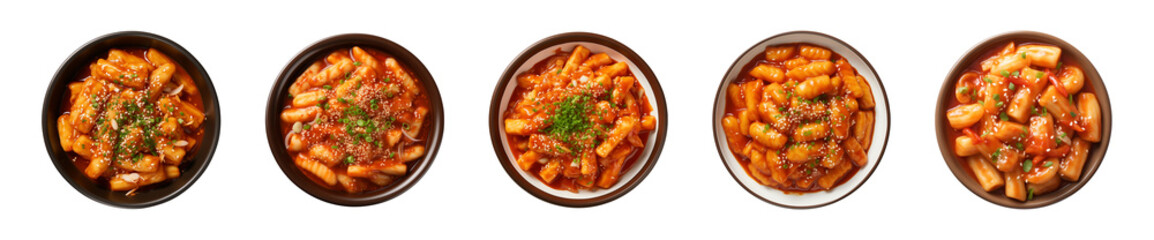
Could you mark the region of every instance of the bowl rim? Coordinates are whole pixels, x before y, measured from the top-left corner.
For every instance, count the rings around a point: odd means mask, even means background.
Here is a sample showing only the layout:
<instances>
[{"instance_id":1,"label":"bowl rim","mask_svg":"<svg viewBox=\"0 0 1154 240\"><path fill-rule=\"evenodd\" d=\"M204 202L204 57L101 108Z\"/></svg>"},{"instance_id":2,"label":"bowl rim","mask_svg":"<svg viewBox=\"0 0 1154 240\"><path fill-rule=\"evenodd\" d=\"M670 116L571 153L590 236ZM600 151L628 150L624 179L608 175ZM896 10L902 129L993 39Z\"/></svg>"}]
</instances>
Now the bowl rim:
<instances>
[{"instance_id":1,"label":"bowl rim","mask_svg":"<svg viewBox=\"0 0 1154 240\"><path fill-rule=\"evenodd\" d=\"M1004 207L1018 209L1031 209L1045 207L1061 201L1077 192L1091 179L1103 161L1109 145L1112 127L1112 111L1107 88L1104 81L1088 57L1071 44L1057 37L1045 33L1033 31L1010 31L990 37L973 46L960 57L945 77L935 104L935 130L939 148L944 160L956 179L973 194L986 201ZM1016 42L1035 42L1053 45L1062 48L1064 57L1074 57L1065 61L1074 60L1078 62L1088 83L1092 84L1102 94L1097 94L1102 114L1102 140L1096 146L1092 146L1082 175L1078 181L1065 184L1057 190L1025 202L1010 199L1001 194L995 195L983 190L962 165L952 151L952 141L946 139L945 111L950 108L942 106L948 103L948 96L943 93L952 92L953 81L966 71L969 65L975 61L979 61L982 55L1011 41Z\"/></svg>"},{"instance_id":2,"label":"bowl rim","mask_svg":"<svg viewBox=\"0 0 1154 240\"><path fill-rule=\"evenodd\" d=\"M87 42L79 47L68 56L55 73L50 82L46 91L42 108L42 130L47 152L55 167L67 183L83 195L92 200L109 206L132 209L137 209L155 206L172 200L190 188L207 169L215 152L219 140L221 124L220 106L216 91L211 79L203 65L186 49L174 41L162 36L150 32L138 31L119 31L102 35ZM135 202L120 202L110 200L108 195L102 196L87 190L67 174L69 168L75 168L68 159L67 153L61 152L57 153L53 145L53 138L57 135L55 120L59 108L50 104L54 98L61 97L52 94L55 87L64 87L76 77L76 70L68 68L70 64L92 61L88 59L80 59L80 55L88 49L103 48L105 52L109 49L117 47L154 47L160 45L170 47L182 56L173 60L183 62L182 67L190 73L197 73L203 78L199 81L205 85L201 87L202 104L207 108L211 105L212 109L205 113L206 119L204 124L211 124L212 128L206 128L205 135L198 152L204 152L204 159L199 159L200 164L194 164L179 177L187 177L188 181L180 185L166 186L164 188L176 187L172 191L157 198ZM140 38L152 41L157 45L123 44L107 43L110 41L125 38ZM152 189L148 191L156 191L161 189Z\"/></svg>"},{"instance_id":3,"label":"bowl rim","mask_svg":"<svg viewBox=\"0 0 1154 240\"><path fill-rule=\"evenodd\" d=\"M434 79L424 64L413 54L402 46L388 39L374 35L362 33L344 33L322 39L304 48L287 63L272 85L267 102L265 124L266 136L273 159L288 179L301 190L317 199L336 205L355 207L373 205L390 200L402 194L414 186L426 173L435 159L441 144L444 130L444 113L441 95ZM284 146L284 138L281 134L279 118L288 89L297 76L316 60L322 59L335 49L348 48L353 46L361 46L390 54L405 66L424 86L430 101L430 114L431 118L427 118L429 133L426 143L426 154L412 165L409 173L389 186L368 192L356 194L347 194L322 187L308 178L292 162L291 157Z\"/></svg>"},{"instance_id":4,"label":"bowl rim","mask_svg":"<svg viewBox=\"0 0 1154 240\"><path fill-rule=\"evenodd\" d=\"M847 43L838 38L821 32L802 30L796 30L777 34L759 41L738 56L721 78L711 111L709 115L713 130L718 128L718 122L713 120L715 116L711 114L724 106L719 105L726 87L730 82L727 78L731 71L741 71L743 66L749 62L740 62L746 54L757 50L759 46L780 37L795 35L814 35L831 40L845 46L850 52L860 58L867 68L871 70L881 92L881 99L886 109L886 130L879 154L874 165L866 174L863 180L843 195L831 201L819 204L806 206L790 205L772 200L753 191L750 187L740 181L742 177L750 178L745 172L736 173L729 168L730 163L726 159L726 154L730 154L727 144L723 138L714 131L715 146L720 160L728 173L742 188L755 197L765 202L781 207L793 209L811 209L823 207L838 202L852 194L868 181L881 163L888 145L888 140L890 136L892 117L892 109L889 104L888 97L884 84L876 70L864 55ZM857 174L862 173L860 168Z\"/></svg>"},{"instance_id":5,"label":"bowl rim","mask_svg":"<svg viewBox=\"0 0 1154 240\"><path fill-rule=\"evenodd\" d=\"M549 36L530 45L513 59L502 74L495 87L490 105L489 116L489 127L491 142L498 161L512 180L525 191L543 201L566 207L591 207L614 201L634 189L652 170L656 164L663 149L669 122L665 96L656 76L648 64L634 51L622 43L609 37L589 32L568 32ZM502 99L505 91L519 67L527 63L531 57L543 51L548 51L559 45L574 42L588 42L602 45L616 51L624 56L644 75L654 96L649 96L657 103L654 109L659 109L657 118L660 123L655 131L656 139L651 143L653 147L648 160L643 166L632 166L641 168L635 176L622 184L620 188L608 193L596 197L585 199L576 199L563 197L551 194L533 185L526 179L519 175L520 169L512 164L511 160L506 156L501 137L504 133L504 129L499 129L502 114L500 111Z\"/></svg>"}]
</instances>

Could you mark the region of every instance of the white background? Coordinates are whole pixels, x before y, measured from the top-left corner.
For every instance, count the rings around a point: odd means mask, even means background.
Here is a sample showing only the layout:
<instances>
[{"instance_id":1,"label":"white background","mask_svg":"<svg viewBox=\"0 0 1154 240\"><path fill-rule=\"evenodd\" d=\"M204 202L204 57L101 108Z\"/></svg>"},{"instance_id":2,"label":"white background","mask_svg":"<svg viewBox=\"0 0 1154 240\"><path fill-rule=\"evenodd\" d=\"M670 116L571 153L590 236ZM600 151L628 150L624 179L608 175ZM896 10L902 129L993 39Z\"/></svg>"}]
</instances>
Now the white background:
<instances>
[{"instance_id":1,"label":"white background","mask_svg":"<svg viewBox=\"0 0 1154 240\"><path fill-rule=\"evenodd\" d=\"M829 2L825 1L753 2L700 1L696 4L600 2L512 3L415 1L346 3L319 1L249 3L241 1L124 2L98 1L59 3L44 1L5 1L0 7L0 77L3 84L2 153L0 180L0 238L13 239L65 236L134 239L254 236L258 237L391 239L403 236L423 238L597 238L692 239L749 236L761 239L796 237L840 238L857 236L957 238L1064 237L1149 237L1151 207L1149 185L1151 162L1148 94L1152 86L1149 71L1152 52L1151 4L1127 5L1106 1L1052 2ZM123 30L146 30L175 40L198 58L214 81L223 112L220 145L207 171L186 193L164 204L138 211L111 207L86 199L60 177L44 150L39 112L46 88L57 67L79 46L100 35ZM859 190L840 202L819 209L793 210L767 204L747 193L728 174L717 155L710 128L710 113L716 88L725 71L744 50L769 36L792 30L813 30L836 36L859 50L874 66L887 88L893 123L888 149L875 173ZM1016 30L1033 30L1052 34L1073 44L1090 58L1105 80L1114 110L1113 140L1103 164L1085 188L1063 201L1041 209L1019 210L992 205L969 192L955 178L942 160L934 138L934 102L945 75L967 49L994 35ZM526 47L544 37L568 31L591 31L615 38L633 49L648 62L659 78L668 99L669 132L664 152L649 177L630 193L615 201L593 208L564 208L533 198L509 179L492 152L486 118L492 89L507 64ZM412 189L391 201L366 207L343 207L319 201L299 190L281 172L267 148L263 123L268 91L285 64L305 47L325 37L354 31L385 37L406 47L423 61L441 88L447 119L442 148L429 172Z\"/></svg>"}]
</instances>

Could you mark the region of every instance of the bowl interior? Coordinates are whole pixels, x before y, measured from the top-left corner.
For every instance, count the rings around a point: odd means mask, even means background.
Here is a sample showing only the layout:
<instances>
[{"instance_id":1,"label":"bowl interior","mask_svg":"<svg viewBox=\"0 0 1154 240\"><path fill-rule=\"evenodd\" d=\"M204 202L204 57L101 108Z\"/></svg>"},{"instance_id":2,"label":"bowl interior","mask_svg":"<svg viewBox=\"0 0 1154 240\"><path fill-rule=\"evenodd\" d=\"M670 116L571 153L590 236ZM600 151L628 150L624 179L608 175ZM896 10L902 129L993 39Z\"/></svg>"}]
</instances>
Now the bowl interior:
<instances>
[{"instance_id":1,"label":"bowl interior","mask_svg":"<svg viewBox=\"0 0 1154 240\"><path fill-rule=\"evenodd\" d=\"M645 177L656 161L664 142L664 132L667 124L665 112L664 95L652 72L642 60L624 46L603 36L583 33L569 33L555 36L542 41L526 50L506 71L505 76L496 90L490 118L495 147L499 147L497 154L511 177L528 192L544 200L557 204L569 206L590 206L610 201L630 190ZM564 190L553 189L529 173L518 168L504 132L505 127L503 119L516 86L515 76L530 69L535 64L553 55L558 48L564 51L570 51L577 45L585 46L593 53L606 53L614 60L628 63L631 71L645 90L649 103L655 108L650 114L657 117L658 127L647 136L647 145L632 167L623 170L620 181L609 189L581 190L576 193Z\"/></svg>"},{"instance_id":2,"label":"bowl interior","mask_svg":"<svg viewBox=\"0 0 1154 240\"><path fill-rule=\"evenodd\" d=\"M349 206L361 206L374 204L386 201L399 195L411 188L427 171L436 155L440 145L444 123L444 116L441 96L435 82L428 70L418 58L402 46L386 39L366 34L343 34L324 39L305 49L292 60L281 73L271 91L266 109L266 133L270 149L279 166L286 176L298 187L307 193L317 198L330 203ZM322 59L335 50L354 46L375 49L391 55L407 68L424 86L430 101L430 112L426 119L429 133L425 143L426 154L411 165L409 173L388 186L367 192L353 193L331 190L317 184L297 168L284 145L284 137L281 133L281 125L280 114L288 97L288 89L298 76L317 60Z\"/></svg>"},{"instance_id":3,"label":"bowl interior","mask_svg":"<svg viewBox=\"0 0 1154 240\"><path fill-rule=\"evenodd\" d=\"M828 35L812 32L790 32L771 37L753 46L738 58L728 71L717 92L714 110L713 128L719 153L726 167L737 181L750 193L768 202L782 206L801 208L818 207L835 202L856 190L872 173L878 164L886 146L889 132L889 123L888 100L880 79L872 67L861 54L845 43ZM851 178L841 185L830 190L798 194L794 193L788 194L780 190L760 184L746 173L741 164L729 149L727 140L721 122L725 115L725 108L727 101L725 88L740 77L743 66L763 54L767 46L791 43L807 43L825 47L844 57L868 82L875 99L875 123L872 143L868 152L868 162Z\"/></svg>"},{"instance_id":4,"label":"bowl interior","mask_svg":"<svg viewBox=\"0 0 1154 240\"><path fill-rule=\"evenodd\" d=\"M154 34L142 32L117 32L94 39L80 48L64 62L53 78L46 95L42 114L45 143L49 154L58 171L78 191L95 201L119 207L140 208L156 205L172 199L191 186L207 167L215 150L219 135L220 115L216 93L209 77L203 67L188 51L170 40ZM125 196L125 192L113 192L106 186L101 186L86 177L81 170L74 166L68 153L64 152L60 145L56 121L59 114L59 108L68 98L68 84L78 79L79 75L96 59L106 57L109 49L116 48L150 48L159 49L182 66L196 82L201 92L205 114L203 143L191 157L192 161L181 166L182 170L181 177L162 183L144 191L136 192L134 196Z\"/></svg>"},{"instance_id":5,"label":"bowl interior","mask_svg":"<svg viewBox=\"0 0 1154 240\"><path fill-rule=\"evenodd\" d=\"M1097 70L1085 55L1068 43L1056 37L1042 33L1022 31L1009 33L993 37L974 47L959 60L944 81L937 100L935 115L935 126L939 148L946 163L959 181L973 193L992 203L1011 208L1035 208L1053 204L1073 194L1089 181L1101 163L1109 144L1112 124L1112 115L1109 98L1106 88ZM1061 60L1078 62L1082 68L1086 83L1093 86L1101 108L1102 118L1102 136L1100 142L1092 145L1080 179L1073 183L1066 183L1059 189L1047 194L1034 196L1033 201L1021 202L1006 197L1003 191L985 192L953 153L953 140L948 138L949 125L945 115L952 97L955 82L971 64L982 60L983 55L1011 41L1020 43L1027 42L1045 43L1060 47L1062 51Z\"/></svg>"}]
</instances>

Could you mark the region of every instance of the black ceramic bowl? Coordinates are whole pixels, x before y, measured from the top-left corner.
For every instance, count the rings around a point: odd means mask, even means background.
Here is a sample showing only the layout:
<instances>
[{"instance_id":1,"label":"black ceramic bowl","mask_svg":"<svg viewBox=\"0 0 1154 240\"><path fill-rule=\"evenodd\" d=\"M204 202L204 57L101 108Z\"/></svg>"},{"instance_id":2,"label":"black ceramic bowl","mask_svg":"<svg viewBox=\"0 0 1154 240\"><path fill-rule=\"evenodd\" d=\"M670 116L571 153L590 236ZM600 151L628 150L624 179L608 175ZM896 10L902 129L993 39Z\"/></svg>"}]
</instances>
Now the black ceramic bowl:
<instances>
[{"instance_id":1,"label":"black ceramic bowl","mask_svg":"<svg viewBox=\"0 0 1154 240\"><path fill-rule=\"evenodd\" d=\"M641 182L653 168L663 148L668 124L668 117L664 93L654 73L639 55L623 44L611 38L597 34L581 32L571 32L551 36L531 45L512 61L499 80L494 90L490 106L489 123L492 144L498 159L508 175L523 189L537 198L555 204L572 207L586 207L600 205L614 200L629 192ZM620 181L608 189L584 190L575 193L551 188L516 165L505 137L504 114L517 83L513 78L518 74L525 71L552 54L559 48L570 52L579 43L594 53L604 52L617 61L629 63L632 72L644 88L649 91L649 98L655 111L649 114L657 117L657 128L650 134L647 146L631 168L622 170Z\"/></svg>"},{"instance_id":2,"label":"black ceramic bowl","mask_svg":"<svg viewBox=\"0 0 1154 240\"><path fill-rule=\"evenodd\" d=\"M959 59L942 84L934 113L937 139L942 156L947 165L961 183L974 194L988 201L1005 207L1027 209L1047 206L1058 202L1074 194L1090 180L1102 162L1111 139L1112 121L1112 113L1109 95L1102 79L1095 67L1085 55L1068 42L1045 33L1026 31L1019 31L1002 34L986 40L974 47ZM1101 108L1101 140L1097 143L1092 143L1080 178L1075 182L1064 182L1060 188L1049 193L1034 196L1030 201L1022 202L1008 198L1001 189L988 192L984 190L962 162L963 158L957 157L954 153L954 140L949 138L950 127L946 116L951 100L955 95L955 83L967 70L971 63L983 61L983 55L1004 46L1011 41L1019 43L1031 42L1048 44L1062 48L1061 61L1078 63L1082 69L1087 87L1092 86Z\"/></svg>"},{"instance_id":3,"label":"black ceramic bowl","mask_svg":"<svg viewBox=\"0 0 1154 240\"><path fill-rule=\"evenodd\" d=\"M266 131L269 147L279 166L286 176L300 189L321 200L338 205L353 206L371 205L389 200L403 193L413 186L424 174L432 164L440 145L444 124L444 116L441 98L437 85L428 70L418 58L401 46L387 39L367 34L343 34L324 39L306 48L289 63L280 74L270 92L266 110ZM377 50L391 55L410 70L415 77L423 84L430 101L430 112L426 119L429 133L425 142L426 154L420 159L414 161L409 167L409 172L389 185L372 191L354 194L341 191L331 190L314 182L295 165L286 148L281 124L280 115L289 96L289 88L299 75L303 72L314 62L325 57L333 51L342 48L350 48L354 46Z\"/></svg>"},{"instance_id":4,"label":"black ceramic bowl","mask_svg":"<svg viewBox=\"0 0 1154 240\"><path fill-rule=\"evenodd\" d=\"M216 93L212 83L203 66L186 49L169 39L147 32L126 31L113 33L99 37L83 45L64 62L54 76L45 95L42 113L42 128L47 152L63 178L79 192L95 201L118 207L133 208L143 208L166 202L174 198L190 187L201 175L207 167L214 153L218 142L220 123L220 112ZM56 123L60 113L60 105L68 100L68 84L76 80L80 74L85 73L92 62L107 55L108 51L113 48L154 48L163 52L185 69L194 80L201 92L205 116L204 131L200 146L180 167L182 173L180 177L151 186L146 190L135 192L133 196L126 196L124 192L115 192L86 177L82 169L78 169L71 160L70 154L65 152L61 146Z\"/></svg>"}]
</instances>

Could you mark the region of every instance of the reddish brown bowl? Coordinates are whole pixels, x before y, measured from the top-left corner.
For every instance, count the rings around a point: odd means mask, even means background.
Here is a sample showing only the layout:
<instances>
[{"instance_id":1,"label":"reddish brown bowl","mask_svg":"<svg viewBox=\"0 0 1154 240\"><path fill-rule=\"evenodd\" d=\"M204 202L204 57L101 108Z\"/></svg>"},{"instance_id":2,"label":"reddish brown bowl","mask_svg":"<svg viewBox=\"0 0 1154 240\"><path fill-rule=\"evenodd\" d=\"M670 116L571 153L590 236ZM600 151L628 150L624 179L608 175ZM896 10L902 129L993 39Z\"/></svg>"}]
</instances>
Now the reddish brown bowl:
<instances>
[{"instance_id":1,"label":"reddish brown bowl","mask_svg":"<svg viewBox=\"0 0 1154 240\"><path fill-rule=\"evenodd\" d=\"M1112 122L1112 114L1109 95L1102 79L1097 70L1085 55L1072 45L1056 37L1044 33L1028 31L1019 31L1007 33L990 38L974 47L959 59L944 81L940 90L935 112L935 125L938 143L943 158L957 179L974 194L992 203L1006 207L1025 209L1043 207L1060 201L1075 193L1090 180L1102 162L1110 141ZM1086 83L1092 85L1094 92L1098 97L1102 115L1102 132L1101 141L1092 145L1080 179L1071 183L1064 183L1062 187L1050 193L1034 196L1032 200L1022 202L1006 197L1003 191L986 192L955 155L953 149L953 141L946 132L950 129L946 114L950 107L950 99L955 96L954 91L955 83L972 63L982 61L983 55L1003 46L1010 41L1019 42L1034 42L1054 45L1062 49L1061 60L1078 62L1083 71Z\"/></svg>"},{"instance_id":2,"label":"reddish brown bowl","mask_svg":"<svg viewBox=\"0 0 1154 240\"><path fill-rule=\"evenodd\" d=\"M544 201L559 205L573 207L585 207L603 204L619 198L637 186L647 175L656 163L664 144L668 119L664 94L656 76L640 56L620 42L598 34L579 32L571 32L551 36L535 43L525 50L512 61L499 80L495 88L491 102L489 118L489 126L493 147L499 161L511 179L530 194ZM644 151L631 168L622 170L622 175L619 182L609 189L598 189L594 191L582 190L576 193L551 188L519 168L510 152L504 131L503 115L517 83L514 77L553 53L556 48L571 50L578 43L595 52L605 52L614 60L627 62L643 87L649 91L650 100L658 120L657 127L649 137L648 144Z\"/></svg>"}]
</instances>

